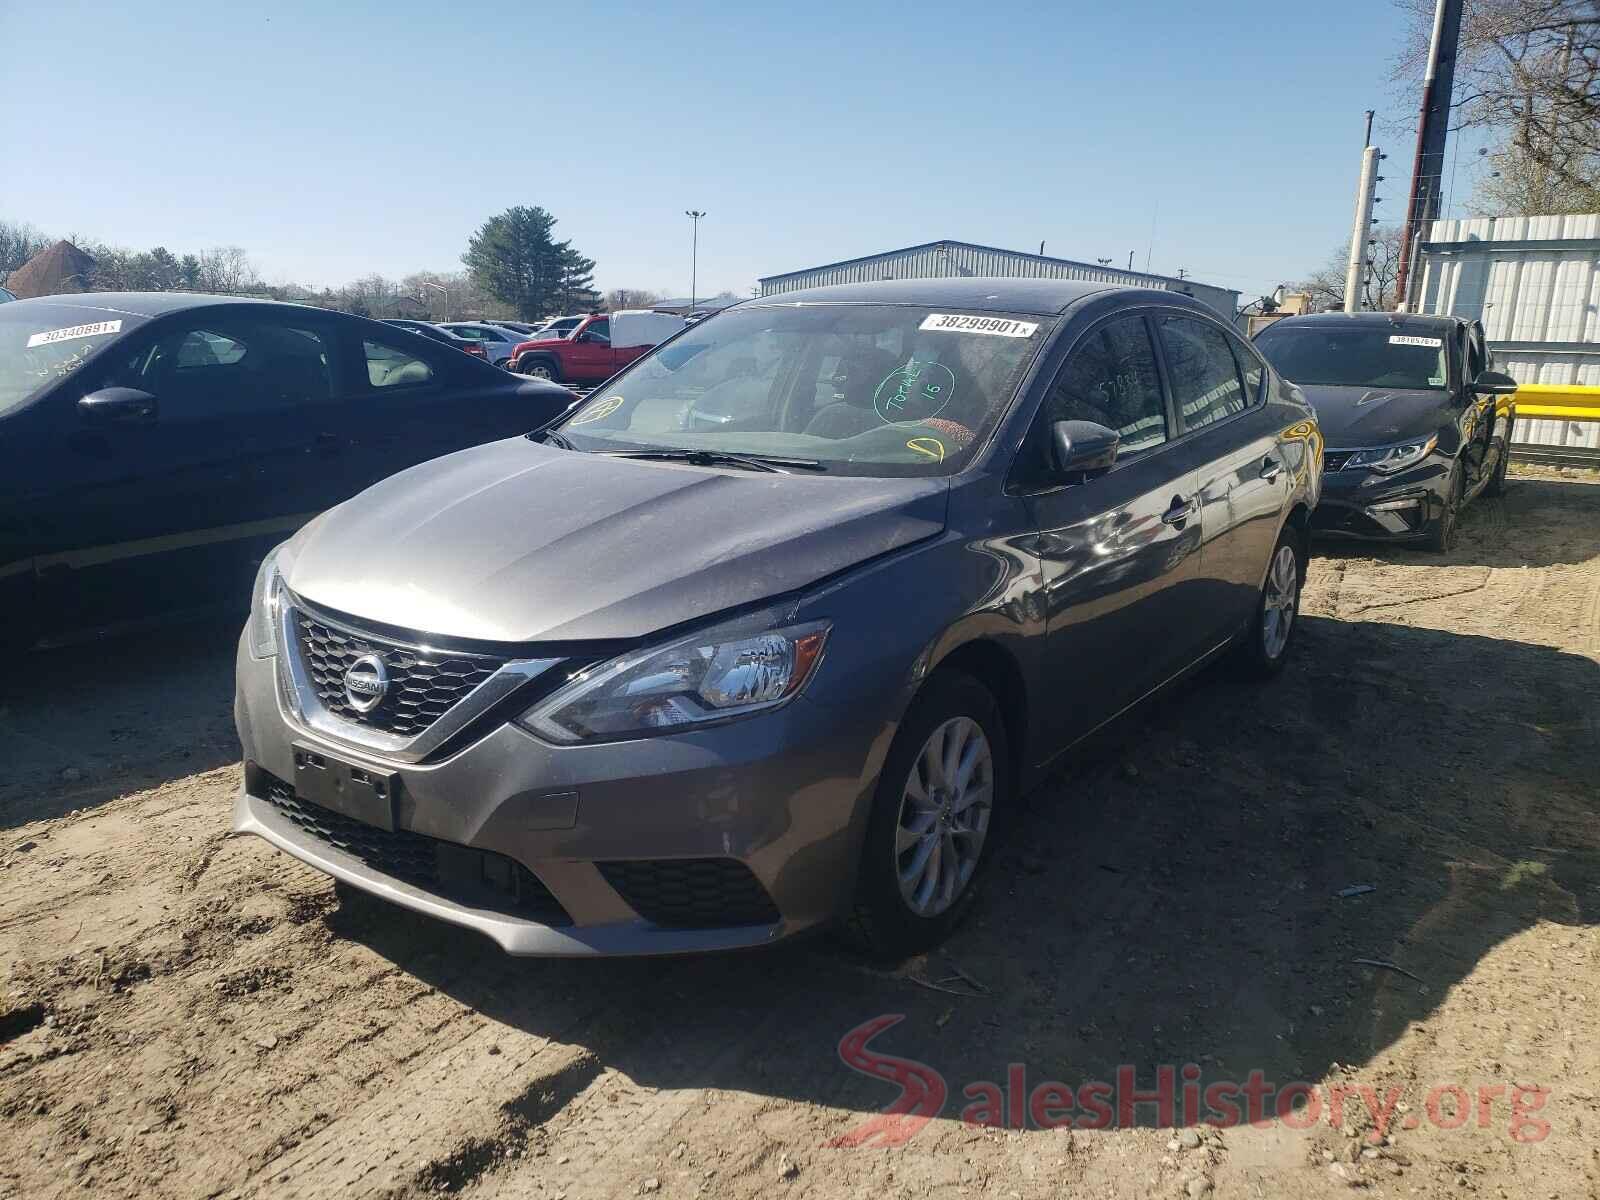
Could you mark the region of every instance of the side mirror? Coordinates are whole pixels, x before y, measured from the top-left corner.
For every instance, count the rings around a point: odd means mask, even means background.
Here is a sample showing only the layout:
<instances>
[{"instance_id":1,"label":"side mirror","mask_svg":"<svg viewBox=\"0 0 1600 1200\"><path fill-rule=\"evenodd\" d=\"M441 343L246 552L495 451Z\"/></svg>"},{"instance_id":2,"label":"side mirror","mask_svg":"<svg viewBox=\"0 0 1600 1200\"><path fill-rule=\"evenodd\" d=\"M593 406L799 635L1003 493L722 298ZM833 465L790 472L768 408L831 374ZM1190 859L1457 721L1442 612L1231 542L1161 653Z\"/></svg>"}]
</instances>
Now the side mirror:
<instances>
[{"instance_id":1,"label":"side mirror","mask_svg":"<svg viewBox=\"0 0 1600 1200\"><path fill-rule=\"evenodd\" d=\"M147 424L155 421L158 414L158 399L148 392L126 387L108 387L86 394L77 403L77 408L88 422L98 425L129 424Z\"/></svg>"},{"instance_id":2,"label":"side mirror","mask_svg":"<svg viewBox=\"0 0 1600 1200\"><path fill-rule=\"evenodd\" d=\"M1508 375L1497 371L1485 371L1480 373L1471 386L1470 391L1478 395L1507 395L1515 393L1518 389L1518 382Z\"/></svg>"},{"instance_id":3,"label":"side mirror","mask_svg":"<svg viewBox=\"0 0 1600 1200\"><path fill-rule=\"evenodd\" d=\"M1052 426L1052 466L1059 475L1085 475L1106 471L1114 464L1121 436L1111 429L1093 422L1077 420L1055 421Z\"/></svg>"}]
</instances>

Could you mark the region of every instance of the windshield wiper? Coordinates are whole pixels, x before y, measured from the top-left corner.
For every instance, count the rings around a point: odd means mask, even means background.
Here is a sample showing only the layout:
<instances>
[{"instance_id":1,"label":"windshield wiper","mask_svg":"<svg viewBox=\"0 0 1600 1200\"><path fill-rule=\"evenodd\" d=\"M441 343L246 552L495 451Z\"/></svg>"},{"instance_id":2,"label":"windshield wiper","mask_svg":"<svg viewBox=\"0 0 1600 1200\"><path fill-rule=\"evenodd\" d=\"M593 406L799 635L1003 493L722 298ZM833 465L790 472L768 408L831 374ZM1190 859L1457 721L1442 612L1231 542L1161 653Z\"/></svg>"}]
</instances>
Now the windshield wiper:
<instances>
[{"instance_id":1,"label":"windshield wiper","mask_svg":"<svg viewBox=\"0 0 1600 1200\"><path fill-rule=\"evenodd\" d=\"M791 469L826 471L825 465L818 460L759 454L745 454L698 448L661 447L650 449L598 452L613 457L687 462L692 465L711 466L739 466L752 470L787 473Z\"/></svg>"},{"instance_id":2,"label":"windshield wiper","mask_svg":"<svg viewBox=\"0 0 1600 1200\"><path fill-rule=\"evenodd\" d=\"M565 450L574 451L578 449L571 441L553 428L548 428L530 435L532 437L539 438L546 444L552 445Z\"/></svg>"}]
</instances>

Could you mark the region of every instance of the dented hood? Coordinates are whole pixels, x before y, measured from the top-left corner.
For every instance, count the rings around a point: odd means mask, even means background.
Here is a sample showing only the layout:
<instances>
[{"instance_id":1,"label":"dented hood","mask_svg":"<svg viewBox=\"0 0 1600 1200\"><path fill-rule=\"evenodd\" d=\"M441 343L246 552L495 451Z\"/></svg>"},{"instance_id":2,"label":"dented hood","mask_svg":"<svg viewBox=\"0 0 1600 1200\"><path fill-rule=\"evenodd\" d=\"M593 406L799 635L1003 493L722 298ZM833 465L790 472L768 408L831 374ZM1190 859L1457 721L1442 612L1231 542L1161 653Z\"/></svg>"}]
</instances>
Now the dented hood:
<instances>
[{"instance_id":1,"label":"dented hood","mask_svg":"<svg viewBox=\"0 0 1600 1200\"><path fill-rule=\"evenodd\" d=\"M297 536L286 560L287 586L310 602L351 616L442 636L505 642L636 638L673 625L794 590L858 563L939 533L944 527L949 480L765 473L623 459L561 450L518 437L434 460L387 479L313 521Z\"/></svg>"}]
</instances>

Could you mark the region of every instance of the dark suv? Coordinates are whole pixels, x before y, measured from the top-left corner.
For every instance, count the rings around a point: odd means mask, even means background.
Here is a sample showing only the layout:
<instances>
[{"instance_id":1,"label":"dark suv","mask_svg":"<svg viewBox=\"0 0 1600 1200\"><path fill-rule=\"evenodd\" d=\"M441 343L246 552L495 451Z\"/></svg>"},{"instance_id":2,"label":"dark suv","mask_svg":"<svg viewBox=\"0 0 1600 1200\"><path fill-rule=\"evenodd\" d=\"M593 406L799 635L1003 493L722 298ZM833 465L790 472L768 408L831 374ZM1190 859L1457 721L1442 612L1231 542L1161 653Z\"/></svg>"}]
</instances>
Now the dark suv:
<instances>
[{"instance_id":1,"label":"dark suv","mask_svg":"<svg viewBox=\"0 0 1600 1200\"><path fill-rule=\"evenodd\" d=\"M1282 319L1266 328L1255 339L1257 347L1285 378L1298 384L1315 407L1327 444L1323 493L1312 525L1316 534L1425 543L1439 552L1453 547L1460 508L1481 493L1498 493L1504 482L1515 415L1515 379L1493 370L1481 323L1456 317L1389 313L1330 313Z\"/></svg>"}]
</instances>

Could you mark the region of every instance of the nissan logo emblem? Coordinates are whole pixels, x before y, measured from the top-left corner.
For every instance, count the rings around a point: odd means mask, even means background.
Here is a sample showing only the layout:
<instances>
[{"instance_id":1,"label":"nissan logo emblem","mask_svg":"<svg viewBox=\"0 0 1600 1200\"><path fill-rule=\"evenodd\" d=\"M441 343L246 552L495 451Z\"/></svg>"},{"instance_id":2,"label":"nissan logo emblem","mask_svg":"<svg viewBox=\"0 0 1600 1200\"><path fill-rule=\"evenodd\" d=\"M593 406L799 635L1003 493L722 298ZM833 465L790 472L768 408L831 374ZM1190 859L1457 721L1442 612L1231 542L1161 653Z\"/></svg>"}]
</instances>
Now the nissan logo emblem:
<instances>
[{"instance_id":1,"label":"nissan logo emblem","mask_svg":"<svg viewBox=\"0 0 1600 1200\"><path fill-rule=\"evenodd\" d=\"M385 698L390 682L386 666L379 655L369 654L354 661L344 673L343 684L347 701L354 710L364 714L376 708Z\"/></svg>"}]
</instances>

